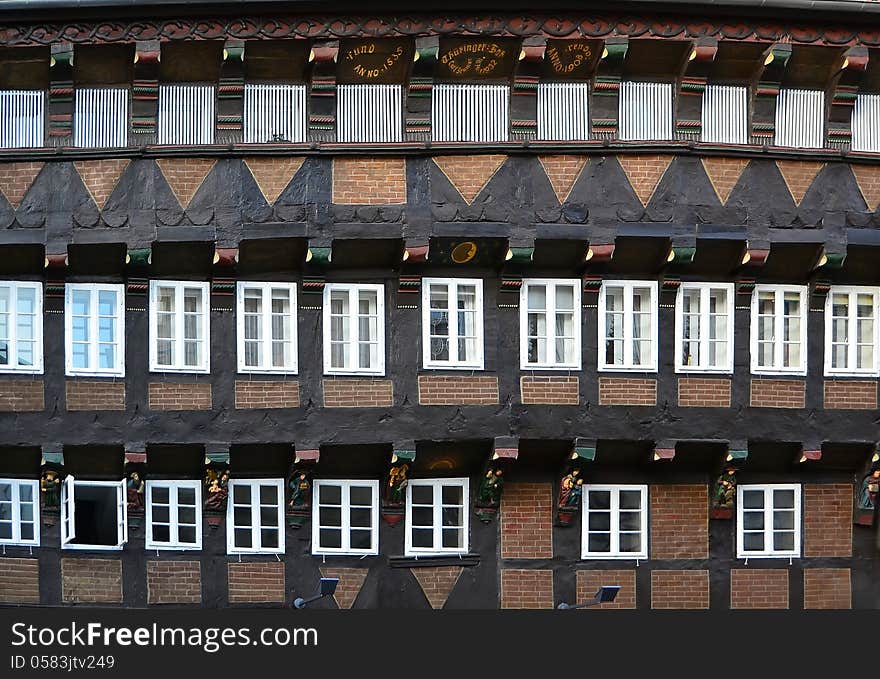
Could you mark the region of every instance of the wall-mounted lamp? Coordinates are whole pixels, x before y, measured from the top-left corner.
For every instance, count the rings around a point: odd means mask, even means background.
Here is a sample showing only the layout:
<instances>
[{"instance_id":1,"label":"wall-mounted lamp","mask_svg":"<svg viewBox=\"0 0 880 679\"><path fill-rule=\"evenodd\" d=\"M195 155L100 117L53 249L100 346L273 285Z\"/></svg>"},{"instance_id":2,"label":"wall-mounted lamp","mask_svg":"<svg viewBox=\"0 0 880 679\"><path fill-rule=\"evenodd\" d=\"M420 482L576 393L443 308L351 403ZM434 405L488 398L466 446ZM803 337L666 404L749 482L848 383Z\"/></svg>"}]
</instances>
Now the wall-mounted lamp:
<instances>
[{"instance_id":1,"label":"wall-mounted lamp","mask_svg":"<svg viewBox=\"0 0 880 679\"><path fill-rule=\"evenodd\" d=\"M572 605L562 602L556 607L559 609L577 609L614 601L621 587L614 584L614 586L601 586L592 600L578 604Z\"/></svg>"},{"instance_id":2,"label":"wall-mounted lamp","mask_svg":"<svg viewBox=\"0 0 880 679\"><path fill-rule=\"evenodd\" d=\"M320 578L319 594L308 599L304 599L300 597L296 598L293 603L293 607L299 609L306 607L306 605L327 596L332 596L335 592L340 578Z\"/></svg>"}]
</instances>

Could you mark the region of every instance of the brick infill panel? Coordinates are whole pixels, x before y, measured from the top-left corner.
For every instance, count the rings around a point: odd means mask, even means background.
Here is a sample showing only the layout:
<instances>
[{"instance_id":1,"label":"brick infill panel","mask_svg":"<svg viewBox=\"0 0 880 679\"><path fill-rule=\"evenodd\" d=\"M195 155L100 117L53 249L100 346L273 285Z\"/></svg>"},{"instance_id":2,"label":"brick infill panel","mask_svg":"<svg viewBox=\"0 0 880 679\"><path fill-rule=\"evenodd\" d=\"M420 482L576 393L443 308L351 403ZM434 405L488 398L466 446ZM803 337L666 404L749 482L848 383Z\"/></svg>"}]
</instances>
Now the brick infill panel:
<instances>
[{"instance_id":1,"label":"brick infill panel","mask_svg":"<svg viewBox=\"0 0 880 679\"><path fill-rule=\"evenodd\" d=\"M503 569L501 573L501 609L552 609L554 601L553 592L553 571L547 570Z\"/></svg>"},{"instance_id":2,"label":"brick infill panel","mask_svg":"<svg viewBox=\"0 0 880 679\"><path fill-rule=\"evenodd\" d=\"M121 381L72 380L66 380L66 407L68 411L118 411L125 410L125 383Z\"/></svg>"},{"instance_id":3,"label":"brick infill panel","mask_svg":"<svg viewBox=\"0 0 880 679\"><path fill-rule=\"evenodd\" d=\"M709 558L708 538L708 486L704 485L655 484L650 487L650 529L651 559Z\"/></svg>"},{"instance_id":4,"label":"brick infill panel","mask_svg":"<svg viewBox=\"0 0 880 679\"><path fill-rule=\"evenodd\" d=\"M152 560L147 562L147 572L148 604L200 604L202 600L200 561L164 561Z\"/></svg>"},{"instance_id":5,"label":"brick infill panel","mask_svg":"<svg viewBox=\"0 0 880 679\"><path fill-rule=\"evenodd\" d=\"M731 569L731 598L730 605L732 609L789 609L789 574L786 568L775 568L773 569Z\"/></svg>"},{"instance_id":6,"label":"brick infill panel","mask_svg":"<svg viewBox=\"0 0 880 679\"><path fill-rule=\"evenodd\" d=\"M381 379L323 379L323 398L325 407L391 407L393 403L393 384L391 380Z\"/></svg>"},{"instance_id":7,"label":"brick infill panel","mask_svg":"<svg viewBox=\"0 0 880 679\"><path fill-rule=\"evenodd\" d=\"M502 496L500 512L501 516L501 558L549 558L553 557L552 534L553 502L553 486L549 483L507 483Z\"/></svg>"},{"instance_id":8,"label":"brick infill panel","mask_svg":"<svg viewBox=\"0 0 880 679\"><path fill-rule=\"evenodd\" d=\"M634 568L624 570L581 570L577 571L576 579L577 601L581 602L590 600L594 597L599 588L605 585L617 585L621 587L614 601L588 607L582 610L617 609L636 609L636 572Z\"/></svg>"},{"instance_id":9,"label":"brick infill panel","mask_svg":"<svg viewBox=\"0 0 880 679\"><path fill-rule=\"evenodd\" d=\"M419 393L419 404L424 405L493 405L499 403L498 386L498 376L446 376L420 375L418 379Z\"/></svg>"},{"instance_id":10,"label":"brick infill panel","mask_svg":"<svg viewBox=\"0 0 880 679\"><path fill-rule=\"evenodd\" d=\"M599 377L599 405L652 406L656 406L657 398L657 379L647 378Z\"/></svg>"},{"instance_id":11,"label":"brick infill panel","mask_svg":"<svg viewBox=\"0 0 880 679\"><path fill-rule=\"evenodd\" d=\"M332 202L338 204L378 205L389 204L404 204L407 200L407 193L405 160L401 158L337 158L333 160L332 171Z\"/></svg>"},{"instance_id":12,"label":"brick infill panel","mask_svg":"<svg viewBox=\"0 0 880 679\"><path fill-rule=\"evenodd\" d=\"M9 604L40 604L39 569L38 558L13 558L0 558L0 603Z\"/></svg>"},{"instance_id":13,"label":"brick infill panel","mask_svg":"<svg viewBox=\"0 0 880 679\"><path fill-rule=\"evenodd\" d=\"M37 412L45 409L44 396L44 384L42 380L0 380L0 412Z\"/></svg>"},{"instance_id":14,"label":"brick infill panel","mask_svg":"<svg viewBox=\"0 0 880 679\"><path fill-rule=\"evenodd\" d=\"M212 388L210 383L193 383L155 382L148 385L149 409L160 411L191 410L210 410L212 406Z\"/></svg>"},{"instance_id":15,"label":"brick infill panel","mask_svg":"<svg viewBox=\"0 0 880 679\"><path fill-rule=\"evenodd\" d=\"M654 570L651 574L651 603L652 609L709 609L709 570Z\"/></svg>"},{"instance_id":16,"label":"brick infill panel","mask_svg":"<svg viewBox=\"0 0 880 679\"><path fill-rule=\"evenodd\" d=\"M280 603L285 601L285 576L283 563L229 563L228 568L229 603Z\"/></svg>"},{"instance_id":17,"label":"brick infill panel","mask_svg":"<svg viewBox=\"0 0 880 679\"><path fill-rule=\"evenodd\" d=\"M696 407L727 408L731 407L731 378L715 378L681 377L678 381L678 406L683 407Z\"/></svg>"},{"instance_id":18,"label":"brick infill panel","mask_svg":"<svg viewBox=\"0 0 880 679\"><path fill-rule=\"evenodd\" d=\"M804 513L803 546L805 557L852 557L852 526L853 486L848 484L806 484L803 488L803 509Z\"/></svg>"},{"instance_id":19,"label":"brick infill panel","mask_svg":"<svg viewBox=\"0 0 880 679\"><path fill-rule=\"evenodd\" d=\"M876 380L853 381L845 380L824 380L823 407L827 409L838 409L871 410L876 409L878 405L878 384Z\"/></svg>"},{"instance_id":20,"label":"brick infill panel","mask_svg":"<svg viewBox=\"0 0 880 679\"><path fill-rule=\"evenodd\" d=\"M579 380L577 376L522 376L520 380L521 394L521 403L526 404L573 405L579 405Z\"/></svg>"},{"instance_id":21,"label":"brick infill panel","mask_svg":"<svg viewBox=\"0 0 880 679\"><path fill-rule=\"evenodd\" d=\"M804 579L804 609L833 609L837 610L848 609L852 608L851 571L847 568L808 568L803 571Z\"/></svg>"},{"instance_id":22,"label":"brick infill panel","mask_svg":"<svg viewBox=\"0 0 880 679\"><path fill-rule=\"evenodd\" d=\"M789 408L796 408L800 409L805 407L805 391L806 385L805 380L790 380L755 378L751 380L750 397L750 407Z\"/></svg>"},{"instance_id":23,"label":"brick infill panel","mask_svg":"<svg viewBox=\"0 0 880 679\"><path fill-rule=\"evenodd\" d=\"M65 558L61 558L62 587L62 600L66 603L121 603L123 598L122 587L122 559Z\"/></svg>"},{"instance_id":24,"label":"brick infill panel","mask_svg":"<svg viewBox=\"0 0 880 679\"><path fill-rule=\"evenodd\" d=\"M295 408L300 406L299 391L299 385L297 380L270 381L258 380L235 380L235 409L262 409Z\"/></svg>"}]
</instances>

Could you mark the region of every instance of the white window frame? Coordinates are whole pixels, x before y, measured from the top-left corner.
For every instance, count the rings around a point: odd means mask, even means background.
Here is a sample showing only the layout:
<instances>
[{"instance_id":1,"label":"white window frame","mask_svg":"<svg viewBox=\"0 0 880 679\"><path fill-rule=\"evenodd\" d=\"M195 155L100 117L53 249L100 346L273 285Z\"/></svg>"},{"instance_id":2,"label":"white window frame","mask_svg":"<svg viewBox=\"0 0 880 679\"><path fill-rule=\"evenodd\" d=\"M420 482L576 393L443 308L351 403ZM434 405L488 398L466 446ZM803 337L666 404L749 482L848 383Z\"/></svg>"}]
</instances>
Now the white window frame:
<instances>
[{"instance_id":1,"label":"white window frame","mask_svg":"<svg viewBox=\"0 0 880 679\"><path fill-rule=\"evenodd\" d=\"M757 375L806 375L808 359L808 298L806 286L790 285L766 285L756 285L752 293L751 302L750 338L751 372ZM784 296L785 292L798 292L800 296L800 324L801 330L800 345L801 366L796 367L782 367L784 346L784 313L783 308ZM774 305L774 361L772 367L762 367L758 365L759 356L758 349L758 330L759 292L775 292Z\"/></svg>"},{"instance_id":2,"label":"white window frame","mask_svg":"<svg viewBox=\"0 0 880 679\"><path fill-rule=\"evenodd\" d=\"M35 546L40 546L40 527L41 519L40 508L41 498L39 481L28 479L0 478L0 485L11 485L11 522L12 534L10 538L0 538L0 545ZM30 486L32 491L33 516L31 522L33 526L33 538L28 540L21 537L21 508L20 489L24 486Z\"/></svg>"},{"instance_id":3,"label":"white window frame","mask_svg":"<svg viewBox=\"0 0 880 679\"><path fill-rule=\"evenodd\" d=\"M379 484L377 480L322 479L314 481L313 495L312 526L312 555L375 555L379 553L379 504L378 500ZM371 548L367 549L352 548L350 544L351 514L351 508L350 492L353 487L369 488L371 492ZM341 495L340 509L341 517L341 547L337 548L329 547L322 547L320 541L320 532L322 527L320 523L320 508L325 505L320 505L320 488L334 486L340 487ZM357 508L364 508L361 504Z\"/></svg>"},{"instance_id":4,"label":"white window frame","mask_svg":"<svg viewBox=\"0 0 880 679\"><path fill-rule=\"evenodd\" d=\"M385 325L384 284L362 284L334 283L325 285L324 289L322 310L323 338L323 351L324 375L385 375ZM360 342L357 338L359 312L359 296L361 292L375 293L377 300L377 364L369 368L358 367ZM347 360L352 367L342 368L332 366L331 337L331 297L334 292L343 292L348 294L348 318L349 336L345 341Z\"/></svg>"},{"instance_id":5,"label":"white window frame","mask_svg":"<svg viewBox=\"0 0 880 679\"><path fill-rule=\"evenodd\" d=\"M60 520L61 526L61 549L100 551L120 551L128 540L127 492L125 480L111 481L76 480L73 475L68 475L61 484ZM117 499L117 545L101 545L74 544L70 542L76 538L75 521L75 490L77 486L82 487L115 487Z\"/></svg>"},{"instance_id":6,"label":"white window frame","mask_svg":"<svg viewBox=\"0 0 880 679\"><path fill-rule=\"evenodd\" d=\"M150 280L149 325L150 340L149 355L149 368L151 372L210 373L210 283L198 281L182 281ZM202 362L196 366L187 366L183 364L184 350L184 288L193 288L201 290L203 303L202 324L205 336L201 338L204 349ZM173 350L175 361L170 365L158 365L158 334L157 330L158 314L158 290L161 286L175 288L175 336L173 340Z\"/></svg>"},{"instance_id":7,"label":"white window frame","mask_svg":"<svg viewBox=\"0 0 880 679\"><path fill-rule=\"evenodd\" d=\"M602 283L599 296L598 331L598 361L597 368L599 372L623 372L656 373L658 369L658 309L659 305L657 281L630 280L607 280ZM633 340L631 323L633 302L633 292L635 288L649 288L651 297L651 328L647 339L650 343L651 351L650 359L647 363L635 365L632 361L632 346ZM608 287L622 287L624 291L623 327L624 363L619 365L606 362L606 295Z\"/></svg>"},{"instance_id":8,"label":"white window frame","mask_svg":"<svg viewBox=\"0 0 880 679\"><path fill-rule=\"evenodd\" d=\"M230 479L228 486L227 511L226 521L227 527L227 554L283 554L285 550L285 488L283 479ZM245 486L250 488L251 500L250 504L251 512L251 548L235 547L234 498L234 489L239 486ZM274 486L277 490L277 498L278 522L277 526L262 526L261 521L261 504L259 500L259 490L261 486ZM278 531L279 539L277 548L268 548L262 546L261 530L270 528Z\"/></svg>"},{"instance_id":9,"label":"white window frame","mask_svg":"<svg viewBox=\"0 0 880 679\"><path fill-rule=\"evenodd\" d=\"M825 305L825 329L824 376L845 376L849 375L876 376L880 375L880 360L878 360L878 351L880 351L880 288L867 286L832 286L827 295ZM872 336L873 354L873 365L867 368L851 367L856 365L858 344L857 325L858 316L854 313L856 297L861 294L870 294L873 298L873 332ZM848 338L846 343L848 368L836 368L832 367L833 349L832 343L833 331L833 301L834 295L846 294L848 298L847 333Z\"/></svg>"},{"instance_id":10,"label":"white window frame","mask_svg":"<svg viewBox=\"0 0 880 679\"><path fill-rule=\"evenodd\" d=\"M520 370L580 370L582 358L581 319L581 281L577 279L523 279L520 291ZM530 363L528 353L529 331L528 320L530 309L528 303L528 290L533 287L545 287L546 306L543 312L546 317L545 325L547 330L546 337L547 344L546 357L555 356L555 342L560 338L555 332L556 303L556 292L559 287L571 287L573 291L573 328L574 360L568 363L554 360Z\"/></svg>"},{"instance_id":11,"label":"white window frame","mask_svg":"<svg viewBox=\"0 0 880 679\"><path fill-rule=\"evenodd\" d=\"M798 484L741 484L737 486L736 549L738 559L767 558L797 558L801 557L802 533L802 486ZM794 490L794 549L790 551L772 550L773 525L772 521L774 508L772 502L774 490ZM743 545L744 540L743 519L744 510L742 498L744 491L764 490L764 541L765 549L760 552L745 551ZM768 550L767 545L772 545Z\"/></svg>"},{"instance_id":12,"label":"white window frame","mask_svg":"<svg viewBox=\"0 0 880 679\"><path fill-rule=\"evenodd\" d=\"M0 281L0 288L8 288L10 292L9 309L10 309L8 326L10 334L8 348L9 364L0 366L0 373L33 374L42 374L44 361L43 334L43 291L41 282L21 281ZM12 363L13 358L17 361L18 354L17 323L18 314L17 307L18 291L22 289L31 289L35 291L34 321L34 364L30 366L17 366Z\"/></svg>"},{"instance_id":13,"label":"white window frame","mask_svg":"<svg viewBox=\"0 0 880 679\"><path fill-rule=\"evenodd\" d=\"M437 478L435 479L412 479L407 483L405 509L405 556L423 556L457 554L467 554L469 547L469 478ZM412 487L431 487L433 491L433 540L434 546L430 548L414 547L412 543ZM444 486L460 487L462 491L462 516L463 546L459 548L442 548L442 490Z\"/></svg>"},{"instance_id":14,"label":"white window frame","mask_svg":"<svg viewBox=\"0 0 880 679\"><path fill-rule=\"evenodd\" d=\"M484 370L485 340L483 302L483 279L459 278L424 278L422 282L422 349L424 369L475 370ZM471 362L451 359L453 342L456 347L460 335L458 329L457 301L459 286L475 285L475 322L477 355ZM430 294L432 286L447 286L447 299L450 305L447 310L449 318L449 330L448 339L450 347L449 353L450 359L444 361L431 359L431 317Z\"/></svg>"},{"instance_id":15,"label":"white window frame","mask_svg":"<svg viewBox=\"0 0 880 679\"><path fill-rule=\"evenodd\" d=\"M581 502L582 512L581 559L598 560L644 560L648 558L648 486L640 484L630 485L598 484L585 485L582 488ZM641 517L640 532L642 549L638 552L620 552L619 502L621 491L637 491L641 492L640 513ZM589 505L588 500L590 492L610 492L610 550L606 552L589 552Z\"/></svg>"},{"instance_id":16,"label":"white window frame","mask_svg":"<svg viewBox=\"0 0 880 679\"><path fill-rule=\"evenodd\" d=\"M146 524L145 549L161 551L167 550L182 551L200 550L202 546L202 482L198 480L149 480L145 481L145 518ZM195 514L195 539L193 543L181 542L179 535L179 510L178 493L180 489L190 489L194 490ZM152 491L159 488L167 489L169 493L168 507L169 511L169 534L171 539L167 542L155 541L153 534L153 504Z\"/></svg>"},{"instance_id":17,"label":"white window frame","mask_svg":"<svg viewBox=\"0 0 880 679\"><path fill-rule=\"evenodd\" d=\"M682 283L677 292L675 306L675 369L677 373L703 373L728 374L733 373L735 297L735 286L731 283L689 283ZM727 332L724 340L727 345L726 360L723 365L709 366L704 363L708 361L710 340L708 332L710 315L709 302L711 291L723 290L727 297ZM700 292L699 312L699 354L702 360L696 365L687 365L683 364L684 330L684 292L694 290Z\"/></svg>"},{"instance_id":18,"label":"white window frame","mask_svg":"<svg viewBox=\"0 0 880 679\"><path fill-rule=\"evenodd\" d=\"M125 371L125 286L114 284L96 284L68 283L65 287L65 364L67 376L105 376L124 377ZM99 368L99 344L99 323L98 304L100 292L113 292L116 296L115 314L116 322L116 333L113 342L116 346L114 366L110 368ZM72 310L73 296L75 292L87 292L89 297L88 334L88 361L91 368L73 368L73 315Z\"/></svg>"},{"instance_id":19,"label":"white window frame","mask_svg":"<svg viewBox=\"0 0 880 679\"><path fill-rule=\"evenodd\" d=\"M290 282L246 282L238 281L237 286L237 339L238 373L261 373L296 374L298 369L297 302L297 284ZM290 305L289 321L290 325L291 363L283 366L271 366L272 346L274 340L272 336L272 322L274 314L271 306L273 291L283 290L287 292ZM260 290L262 299L261 326L262 337L259 341L263 357L261 364L257 366L248 366L246 362L245 341L245 293L249 290Z\"/></svg>"}]
</instances>

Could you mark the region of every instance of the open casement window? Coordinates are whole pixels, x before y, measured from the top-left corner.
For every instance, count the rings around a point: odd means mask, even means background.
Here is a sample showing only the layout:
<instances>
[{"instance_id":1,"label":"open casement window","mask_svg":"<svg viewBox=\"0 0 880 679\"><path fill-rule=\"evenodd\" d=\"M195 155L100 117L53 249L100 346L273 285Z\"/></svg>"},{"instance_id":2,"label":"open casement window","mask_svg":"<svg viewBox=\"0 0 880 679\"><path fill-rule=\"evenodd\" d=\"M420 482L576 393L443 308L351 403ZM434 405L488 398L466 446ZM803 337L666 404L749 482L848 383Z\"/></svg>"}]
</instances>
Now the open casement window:
<instances>
[{"instance_id":1,"label":"open casement window","mask_svg":"<svg viewBox=\"0 0 880 679\"><path fill-rule=\"evenodd\" d=\"M451 478L449 479L428 479L410 480L406 489L406 520L405 554L409 556L453 554L461 554L468 552L468 517L469 511L468 478Z\"/></svg>"},{"instance_id":2,"label":"open casement window","mask_svg":"<svg viewBox=\"0 0 880 679\"><path fill-rule=\"evenodd\" d=\"M791 286L759 285L753 290L751 304L751 371L755 374L786 374L805 375L807 367L807 307L805 286Z\"/></svg>"},{"instance_id":3,"label":"open casement window","mask_svg":"<svg viewBox=\"0 0 880 679\"><path fill-rule=\"evenodd\" d=\"M385 366L384 285L328 284L324 288L323 309L324 364L324 374L362 374L383 375Z\"/></svg>"},{"instance_id":4,"label":"open casement window","mask_svg":"<svg viewBox=\"0 0 880 679\"><path fill-rule=\"evenodd\" d=\"M42 285L36 282L24 282L0 281L0 373L18 373L41 374L43 370L43 316Z\"/></svg>"},{"instance_id":5,"label":"open casement window","mask_svg":"<svg viewBox=\"0 0 880 679\"><path fill-rule=\"evenodd\" d=\"M423 316L423 368L472 369L483 370L483 316L482 279L424 279L422 304Z\"/></svg>"},{"instance_id":6,"label":"open casement window","mask_svg":"<svg viewBox=\"0 0 880 679\"><path fill-rule=\"evenodd\" d=\"M582 559L647 559L647 485L584 485L582 493Z\"/></svg>"},{"instance_id":7,"label":"open casement window","mask_svg":"<svg viewBox=\"0 0 880 679\"><path fill-rule=\"evenodd\" d=\"M878 375L877 351L880 328L877 321L880 296L880 289L871 287L859 287L833 286L826 298L825 317L825 376L846 375Z\"/></svg>"},{"instance_id":8,"label":"open casement window","mask_svg":"<svg viewBox=\"0 0 880 679\"><path fill-rule=\"evenodd\" d=\"M205 373L209 372L210 343L209 338L209 282L150 281L150 370L154 372L184 372Z\"/></svg>"},{"instance_id":9,"label":"open casement window","mask_svg":"<svg viewBox=\"0 0 880 679\"><path fill-rule=\"evenodd\" d=\"M242 480L234 479L229 482L229 498L227 504L227 550L228 554L251 553L283 553L285 548L284 517L284 480L278 479Z\"/></svg>"},{"instance_id":10,"label":"open casement window","mask_svg":"<svg viewBox=\"0 0 880 679\"><path fill-rule=\"evenodd\" d=\"M733 312L734 284L694 283L683 283L677 292L675 322L676 372L698 372L729 373L733 372Z\"/></svg>"},{"instance_id":11,"label":"open casement window","mask_svg":"<svg viewBox=\"0 0 880 679\"><path fill-rule=\"evenodd\" d=\"M791 558L800 556L801 544L801 486L797 484L769 484L767 485L738 485L737 490L737 558Z\"/></svg>"},{"instance_id":12,"label":"open casement window","mask_svg":"<svg viewBox=\"0 0 880 679\"><path fill-rule=\"evenodd\" d=\"M657 336L658 330L657 311L657 283L653 281L605 281L602 286L599 298L599 350L598 371L624 371L657 372Z\"/></svg>"},{"instance_id":13,"label":"open casement window","mask_svg":"<svg viewBox=\"0 0 880 679\"><path fill-rule=\"evenodd\" d=\"M40 518L39 514L40 500L39 482L35 480L11 479L0 479L0 545L10 545L39 546L40 536Z\"/></svg>"},{"instance_id":14,"label":"open casement window","mask_svg":"<svg viewBox=\"0 0 880 679\"><path fill-rule=\"evenodd\" d=\"M312 553L317 555L330 554L342 554L361 555L378 553L378 480L316 480L314 484L315 499L313 506L312 533Z\"/></svg>"},{"instance_id":15,"label":"open casement window","mask_svg":"<svg viewBox=\"0 0 880 679\"><path fill-rule=\"evenodd\" d=\"M238 370L242 373L258 372L297 373L296 283L239 282L237 286Z\"/></svg>"},{"instance_id":16,"label":"open casement window","mask_svg":"<svg viewBox=\"0 0 880 679\"><path fill-rule=\"evenodd\" d=\"M66 284L65 289L65 326L66 374L70 376L124 376L125 360L125 332L124 285Z\"/></svg>"},{"instance_id":17,"label":"open casement window","mask_svg":"<svg viewBox=\"0 0 880 679\"><path fill-rule=\"evenodd\" d=\"M126 490L124 481L78 481L70 474L63 480L61 491L61 544L64 549L97 550L119 550L128 540Z\"/></svg>"},{"instance_id":18,"label":"open casement window","mask_svg":"<svg viewBox=\"0 0 880 679\"><path fill-rule=\"evenodd\" d=\"M523 281L520 294L520 357L521 369L562 369L579 370L581 365L580 281L570 280L550 280L531 279Z\"/></svg>"},{"instance_id":19,"label":"open casement window","mask_svg":"<svg viewBox=\"0 0 880 679\"><path fill-rule=\"evenodd\" d=\"M152 481L146 480L146 536L145 545L146 549L167 550L179 550L200 549L202 544L201 529L202 504L201 497L201 480Z\"/></svg>"}]
</instances>

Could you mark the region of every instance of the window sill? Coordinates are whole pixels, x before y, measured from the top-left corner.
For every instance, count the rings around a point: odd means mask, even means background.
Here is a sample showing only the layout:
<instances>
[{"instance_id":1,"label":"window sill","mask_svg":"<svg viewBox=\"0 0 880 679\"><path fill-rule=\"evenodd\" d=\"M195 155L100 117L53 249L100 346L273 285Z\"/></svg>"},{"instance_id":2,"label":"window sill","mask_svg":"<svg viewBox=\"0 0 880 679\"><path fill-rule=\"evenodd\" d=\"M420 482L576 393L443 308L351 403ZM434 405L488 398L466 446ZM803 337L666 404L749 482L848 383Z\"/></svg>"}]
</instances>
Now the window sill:
<instances>
[{"instance_id":1,"label":"window sill","mask_svg":"<svg viewBox=\"0 0 880 679\"><path fill-rule=\"evenodd\" d=\"M151 366L149 370L150 374L194 374L198 375L203 374L210 374L210 368L173 368L164 366L160 367Z\"/></svg>"},{"instance_id":2,"label":"window sill","mask_svg":"<svg viewBox=\"0 0 880 679\"><path fill-rule=\"evenodd\" d=\"M837 372L833 373L827 372L823 376L827 379L860 379L865 380L876 379L880 377L880 373L874 372L865 372L861 373L857 372Z\"/></svg>"},{"instance_id":3,"label":"window sill","mask_svg":"<svg viewBox=\"0 0 880 679\"><path fill-rule=\"evenodd\" d=\"M765 378L803 378L807 376L807 372L805 368L801 371L781 371L777 372L773 371L757 371L753 368L750 372L752 377Z\"/></svg>"},{"instance_id":4,"label":"window sill","mask_svg":"<svg viewBox=\"0 0 880 679\"><path fill-rule=\"evenodd\" d=\"M44 372L42 368L38 370L15 369L5 368L0 368L0 375L15 375L38 376L43 375Z\"/></svg>"},{"instance_id":5,"label":"window sill","mask_svg":"<svg viewBox=\"0 0 880 679\"><path fill-rule=\"evenodd\" d=\"M115 373L103 372L90 372L85 371L81 372L66 372L64 377L71 378L94 378L117 379L124 379L125 375L124 372Z\"/></svg>"},{"instance_id":6,"label":"window sill","mask_svg":"<svg viewBox=\"0 0 880 679\"><path fill-rule=\"evenodd\" d=\"M423 556L398 556L389 558L389 565L393 568L411 568L445 566L460 566L465 567L478 566L480 562L480 558L479 554L466 553L461 555L449 554L427 554Z\"/></svg>"},{"instance_id":7,"label":"window sill","mask_svg":"<svg viewBox=\"0 0 880 679\"><path fill-rule=\"evenodd\" d=\"M464 371L481 372L485 371L484 364L481 364L475 365L445 365L441 364L435 365L431 365L425 364L422 369L425 371L442 371L446 370L453 371Z\"/></svg>"},{"instance_id":8,"label":"window sill","mask_svg":"<svg viewBox=\"0 0 880 679\"><path fill-rule=\"evenodd\" d=\"M706 375L732 377L734 372L733 368L717 369L708 369L676 367L675 373L679 375L693 376Z\"/></svg>"}]
</instances>

